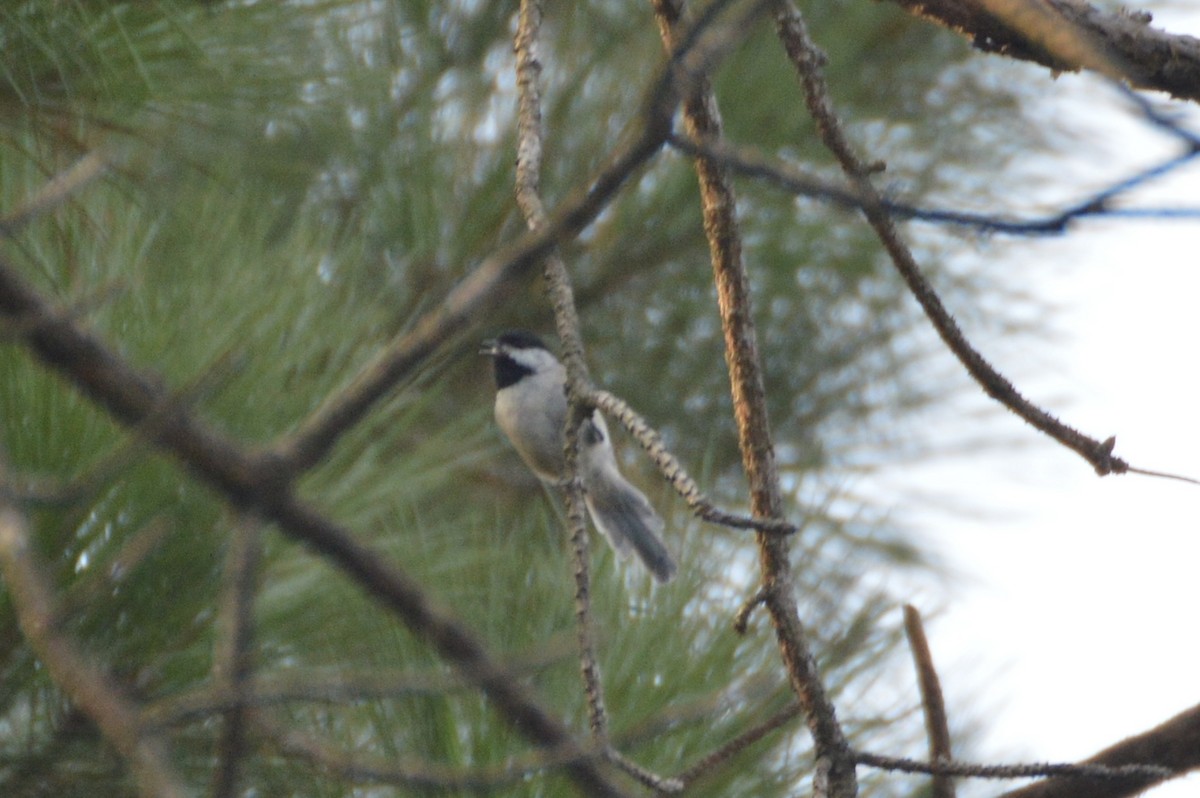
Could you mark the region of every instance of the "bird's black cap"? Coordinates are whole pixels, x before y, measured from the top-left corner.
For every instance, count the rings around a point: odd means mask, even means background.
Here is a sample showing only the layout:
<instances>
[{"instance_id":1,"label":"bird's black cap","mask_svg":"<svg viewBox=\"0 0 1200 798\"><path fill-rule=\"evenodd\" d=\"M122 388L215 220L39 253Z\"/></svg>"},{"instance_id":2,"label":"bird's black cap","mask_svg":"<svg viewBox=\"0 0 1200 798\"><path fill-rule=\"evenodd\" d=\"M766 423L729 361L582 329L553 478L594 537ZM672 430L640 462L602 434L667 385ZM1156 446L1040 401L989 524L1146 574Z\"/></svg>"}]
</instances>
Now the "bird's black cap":
<instances>
[{"instance_id":1,"label":"bird's black cap","mask_svg":"<svg viewBox=\"0 0 1200 798\"><path fill-rule=\"evenodd\" d=\"M526 330L513 330L504 332L498 337L497 342L500 344L522 349L531 349L535 348L548 349L542 339L536 335Z\"/></svg>"},{"instance_id":2,"label":"bird's black cap","mask_svg":"<svg viewBox=\"0 0 1200 798\"><path fill-rule=\"evenodd\" d=\"M502 333L497 339L484 341L479 353L493 357L494 375L497 388L502 389L515 383L532 372L530 368L508 356L507 351L537 349L549 351L542 339L529 331L521 330L513 330Z\"/></svg>"}]
</instances>

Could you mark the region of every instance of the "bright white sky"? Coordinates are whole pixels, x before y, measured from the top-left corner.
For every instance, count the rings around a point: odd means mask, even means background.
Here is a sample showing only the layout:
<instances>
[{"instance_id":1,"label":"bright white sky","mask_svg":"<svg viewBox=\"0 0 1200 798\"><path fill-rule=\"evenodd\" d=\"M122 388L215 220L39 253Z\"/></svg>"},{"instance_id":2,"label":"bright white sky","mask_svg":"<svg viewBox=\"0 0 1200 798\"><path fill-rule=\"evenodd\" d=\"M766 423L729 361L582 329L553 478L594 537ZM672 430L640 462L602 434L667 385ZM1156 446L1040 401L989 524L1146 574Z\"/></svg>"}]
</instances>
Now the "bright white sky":
<instances>
[{"instance_id":1,"label":"bright white sky","mask_svg":"<svg viewBox=\"0 0 1200 798\"><path fill-rule=\"evenodd\" d=\"M981 511L961 514L896 504L964 576L944 615L932 621L928 631L951 711L981 721L984 728L982 756L993 761L1075 761L1200 703L1200 645L1195 617L1200 604L1199 486L1132 475L1097 478L1086 463L1001 410L958 423L987 425L999 435L1027 444L1014 450L956 457L908 471L904 483L949 493ZM1054 315L1055 340L975 341L1026 393L1071 425L1098 438L1117 435L1116 454L1136 466L1200 477L1200 375L1196 366L1200 334L1200 225L1200 220L1169 222L1118 221L1085 223L1064 239L997 242L979 254L1062 309ZM1074 158L1095 158L1092 144L1102 142L1114 158L1145 157L1164 141L1157 135L1130 135L1125 112L1096 81L1063 76L1053 89L1084 99L1094 138ZM1138 203L1200 207L1200 165L1137 197ZM1155 25L1200 36L1200 15L1156 14ZM1200 795L1200 775L1145 793L1155 798ZM996 795L1004 783L992 782L963 787L964 795ZM980 394L963 402L967 412L982 410L989 403ZM1200 115L1192 108L1190 129L1200 132ZM951 446L955 430L944 431L944 443Z\"/></svg>"}]
</instances>

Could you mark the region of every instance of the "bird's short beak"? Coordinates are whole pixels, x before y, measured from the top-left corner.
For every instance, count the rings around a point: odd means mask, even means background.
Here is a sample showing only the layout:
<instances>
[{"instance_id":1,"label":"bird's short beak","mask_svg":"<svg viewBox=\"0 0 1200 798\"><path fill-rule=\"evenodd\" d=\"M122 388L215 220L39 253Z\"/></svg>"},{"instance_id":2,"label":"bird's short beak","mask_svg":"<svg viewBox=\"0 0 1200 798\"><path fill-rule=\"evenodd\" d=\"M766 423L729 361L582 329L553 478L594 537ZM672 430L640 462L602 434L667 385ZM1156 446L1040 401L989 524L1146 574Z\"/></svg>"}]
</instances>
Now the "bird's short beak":
<instances>
[{"instance_id":1,"label":"bird's short beak","mask_svg":"<svg viewBox=\"0 0 1200 798\"><path fill-rule=\"evenodd\" d=\"M489 339L482 342L481 347L478 352L479 355L491 356L494 357L499 353L498 344L496 340Z\"/></svg>"}]
</instances>

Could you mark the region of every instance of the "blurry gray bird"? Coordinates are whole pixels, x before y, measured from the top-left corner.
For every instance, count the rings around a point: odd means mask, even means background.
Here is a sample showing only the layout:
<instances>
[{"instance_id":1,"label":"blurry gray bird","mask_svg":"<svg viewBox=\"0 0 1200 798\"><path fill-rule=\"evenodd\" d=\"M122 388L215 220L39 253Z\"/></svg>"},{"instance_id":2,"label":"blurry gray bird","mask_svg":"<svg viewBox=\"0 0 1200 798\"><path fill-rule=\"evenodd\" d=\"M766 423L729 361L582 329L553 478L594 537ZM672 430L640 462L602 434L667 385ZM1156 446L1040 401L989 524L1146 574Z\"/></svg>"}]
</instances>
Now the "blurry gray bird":
<instances>
[{"instance_id":1,"label":"blurry gray bird","mask_svg":"<svg viewBox=\"0 0 1200 798\"><path fill-rule=\"evenodd\" d=\"M495 405L495 419L526 464L543 482L558 484L564 472L564 433L568 410L565 368L537 336L525 331L511 331L483 344L480 353L492 357L497 390ZM645 496L624 479L618 469L604 417L594 409L580 427L578 469L588 510L597 528L622 557L633 551L658 581L670 581L677 568L659 535L665 526Z\"/></svg>"}]
</instances>

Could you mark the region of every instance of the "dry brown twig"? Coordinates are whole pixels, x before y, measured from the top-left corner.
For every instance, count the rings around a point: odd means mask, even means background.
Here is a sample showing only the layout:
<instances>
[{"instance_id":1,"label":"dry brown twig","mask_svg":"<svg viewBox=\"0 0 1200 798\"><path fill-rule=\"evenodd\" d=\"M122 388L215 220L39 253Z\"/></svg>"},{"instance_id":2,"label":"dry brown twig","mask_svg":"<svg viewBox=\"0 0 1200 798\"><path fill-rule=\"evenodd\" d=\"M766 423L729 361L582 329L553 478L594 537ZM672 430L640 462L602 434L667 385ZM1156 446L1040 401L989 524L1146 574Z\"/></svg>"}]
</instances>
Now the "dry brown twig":
<instances>
[{"instance_id":1,"label":"dry brown twig","mask_svg":"<svg viewBox=\"0 0 1200 798\"><path fill-rule=\"evenodd\" d=\"M913 605L904 605L905 631L914 660L924 711L931 762L947 762L953 759L951 739L943 695L920 614ZM942 773L934 773L931 788L932 798L954 798L956 792L953 779Z\"/></svg>"},{"instance_id":2,"label":"dry brown twig","mask_svg":"<svg viewBox=\"0 0 1200 798\"><path fill-rule=\"evenodd\" d=\"M727 763L743 751L778 729L782 728L795 719L803 715L801 704L793 703L777 711L763 721L702 758L677 775L676 779L685 787L699 781L710 772Z\"/></svg>"}]
</instances>

